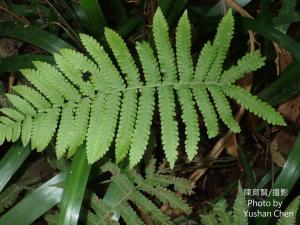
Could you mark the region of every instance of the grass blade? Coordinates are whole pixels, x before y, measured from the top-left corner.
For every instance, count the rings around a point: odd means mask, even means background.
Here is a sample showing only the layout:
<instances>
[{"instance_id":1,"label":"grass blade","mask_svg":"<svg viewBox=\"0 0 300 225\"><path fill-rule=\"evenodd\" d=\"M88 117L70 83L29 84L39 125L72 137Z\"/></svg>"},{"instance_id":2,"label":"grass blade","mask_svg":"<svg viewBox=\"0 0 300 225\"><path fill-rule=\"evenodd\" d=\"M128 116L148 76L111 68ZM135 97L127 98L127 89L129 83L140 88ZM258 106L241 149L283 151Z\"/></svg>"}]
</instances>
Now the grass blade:
<instances>
[{"instance_id":1,"label":"grass blade","mask_svg":"<svg viewBox=\"0 0 300 225\"><path fill-rule=\"evenodd\" d=\"M15 72L20 70L21 69L25 69L32 68L34 67L32 61L40 61L47 62L51 64L54 63L54 60L52 56L42 55L35 55L27 54L25 55L18 55L1 58L0 63L0 73L9 72Z\"/></svg>"},{"instance_id":2,"label":"grass blade","mask_svg":"<svg viewBox=\"0 0 300 225\"><path fill-rule=\"evenodd\" d=\"M85 148L85 144L78 148L73 159L69 173L64 188L64 192L62 201L61 206L61 212L60 212L58 225L77 225L77 223L80 212L81 205L89 175L91 166L87 160Z\"/></svg>"},{"instance_id":3,"label":"grass blade","mask_svg":"<svg viewBox=\"0 0 300 225\"><path fill-rule=\"evenodd\" d=\"M104 15L100 5L99 4L97 0L80 0L80 4L86 16L90 26L90 30L94 32L92 33L99 34L99 32L103 30L103 27L107 25L107 23Z\"/></svg>"},{"instance_id":4,"label":"grass blade","mask_svg":"<svg viewBox=\"0 0 300 225\"><path fill-rule=\"evenodd\" d=\"M29 155L30 151L29 147L23 147L21 144L17 143L12 146L1 160L0 163L0 193L13 175L17 170L23 163Z\"/></svg>"},{"instance_id":5,"label":"grass blade","mask_svg":"<svg viewBox=\"0 0 300 225\"><path fill-rule=\"evenodd\" d=\"M241 20L242 24L245 29L254 31L254 32L263 36L267 39L271 41L273 41L279 44L284 48L288 50L299 62L300 60L300 44L299 44L291 38L282 32L276 29L271 26L254 19L251 19L244 17Z\"/></svg>"},{"instance_id":6,"label":"grass blade","mask_svg":"<svg viewBox=\"0 0 300 225\"><path fill-rule=\"evenodd\" d=\"M67 174L67 172L62 172L51 179L28 195L15 206L0 218L0 225L29 225L42 215L48 210L52 208L55 205L60 202L63 194L63 189L54 186L58 184L64 182Z\"/></svg>"},{"instance_id":7,"label":"grass blade","mask_svg":"<svg viewBox=\"0 0 300 225\"><path fill-rule=\"evenodd\" d=\"M0 25L0 29L1 31L0 36L4 36L23 41L34 45L40 48L45 50L50 53L53 53L58 52L59 49L64 48L73 48L72 46L63 40L46 31L34 26L28 25L25 26L19 23L15 22L1 22Z\"/></svg>"},{"instance_id":8,"label":"grass blade","mask_svg":"<svg viewBox=\"0 0 300 225\"><path fill-rule=\"evenodd\" d=\"M300 134L298 134L298 136L291 150L290 151L287 161L284 166L282 170L277 178L273 187L273 189L285 189L290 193L292 189L298 180L300 176L300 156L299 152L300 146ZM272 202L275 201L279 201L281 202L287 197L282 195L280 196L273 196L271 195L266 201ZM257 225L262 225L267 224L270 219L269 217L261 217L257 219ZM275 210L277 208L272 203L270 207L265 207L261 209L261 212L271 212Z\"/></svg>"}]
</instances>

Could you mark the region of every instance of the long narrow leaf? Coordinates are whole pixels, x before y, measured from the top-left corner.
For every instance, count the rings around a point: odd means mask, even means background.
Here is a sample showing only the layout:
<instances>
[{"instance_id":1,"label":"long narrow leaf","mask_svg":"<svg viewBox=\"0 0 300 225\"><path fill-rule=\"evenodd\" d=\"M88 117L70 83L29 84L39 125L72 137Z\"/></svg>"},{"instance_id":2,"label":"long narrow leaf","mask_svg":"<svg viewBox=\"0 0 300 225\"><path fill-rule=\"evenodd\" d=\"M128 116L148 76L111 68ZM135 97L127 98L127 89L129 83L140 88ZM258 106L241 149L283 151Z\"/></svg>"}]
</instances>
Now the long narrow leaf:
<instances>
[{"instance_id":1,"label":"long narrow leaf","mask_svg":"<svg viewBox=\"0 0 300 225\"><path fill-rule=\"evenodd\" d=\"M300 176L300 156L299 152L300 146L300 134L298 134L298 136L291 150L290 151L287 161L284 166L282 170L277 178L273 187L273 191L275 189L280 189L278 190L284 189L289 192L290 192L298 180ZM276 201L278 202L282 202L286 197L286 195L274 196L276 195L270 195L266 201L271 202ZM261 217L257 218L257 225L262 225L267 224L267 222L271 219L268 217ZM260 210L263 212L271 212L275 210L277 208L272 203L270 207L265 207Z\"/></svg>"},{"instance_id":2,"label":"long narrow leaf","mask_svg":"<svg viewBox=\"0 0 300 225\"><path fill-rule=\"evenodd\" d=\"M85 144L77 150L72 162L69 174L68 175L67 180L64 186L64 192L62 201L61 206L61 212L60 212L58 225L77 225L78 218L80 213L80 209L82 204L82 201L89 175L91 166L88 162L86 157Z\"/></svg>"},{"instance_id":3,"label":"long narrow leaf","mask_svg":"<svg viewBox=\"0 0 300 225\"><path fill-rule=\"evenodd\" d=\"M13 175L17 170L23 163L29 155L30 151L29 147L23 147L20 143L16 143L9 149L5 156L1 159L0 164L0 193Z\"/></svg>"},{"instance_id":4,"label":"long narrow leaf","mask_svg":"<svg viewBox=\"0 0 300 225\"><path fill-rule=\"evenodd\" d=\"M94 32L93 33L97 34L101 30L103 30L103 27L106 26L107 23L100 5L99 4L97 0L80 0L80 4L85 14L90 26L90 30Z\"/></svg>"},{"instance_id":5,"label":"long narrow leaf","mask_svg":"<svg viewBox=\"0 0 300 225\"><path fill-rule=\"evenodd\" d=\"M50 53L53 53L58 52L59 49L64 48L73 48L72 46L63 40L46 31L34 26L29 25L25 25L25 26L19 23L15 22L3 22L1 23L0 24L0 36L4 36L20 40L34 45L40 48L45 50Z\"/></svg>"},{"instance_id":6,"label":"long narrow leaf","mask_svg":"<svg viewBox=\"0 0 300 225\"><path fill-rule=\"evenodd\" d=\"M0 225L30 225L47 211L60 202L63 194L63 189L55 186L65 181L67 172L62 172L51 179L28 195L15 206L0 218Z\"/></svg>"},{"instance_id":7,"label":"long narrow leaf","mask_svg":"<svg viewBox=\"0 0 300 225\"><path fill-rule=\"evenodd\" d=\"M42 55L35 55L28 54L24 55L19 55L11 56L3 58L0 59L0 73L9 72L13 72L18 71L22 69L27 69L32 68L34 67L32 61L40 61L47 62L51 64L54 63L54 60L52 56Z\"/></svg>"},{"instance_id":8,"label":"long narrow leaf","mask_svg":"<svg viewBox=\"0 0 300 225\"><path fill-rule=\"evenodd\" d=\"M299 62L300 60L300 44L299 44L291 38L282 32L276 29L269 25L263 23L257 20L243 17L244 18L241 18L242 25L245 29L254 31L255 32L263 36L269 40L273 41L279 44L284 48L288 50Z\"/></svg>"}]
</instances>

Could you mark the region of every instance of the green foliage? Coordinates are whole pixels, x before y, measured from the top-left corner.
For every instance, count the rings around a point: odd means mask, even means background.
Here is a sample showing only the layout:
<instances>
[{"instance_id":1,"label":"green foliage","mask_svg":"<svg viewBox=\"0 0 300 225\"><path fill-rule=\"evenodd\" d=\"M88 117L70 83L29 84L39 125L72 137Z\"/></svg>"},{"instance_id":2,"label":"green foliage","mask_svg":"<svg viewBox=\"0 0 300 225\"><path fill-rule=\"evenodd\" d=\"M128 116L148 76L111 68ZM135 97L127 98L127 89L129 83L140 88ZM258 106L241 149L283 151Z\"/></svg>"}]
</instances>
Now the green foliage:
<instances>
[{"instance_id":1,"label":"green foliage","mask_svg":"<svg viewBox=\"0 0 300 225\"><path fill-rule=\"evenodd\" d=\"M153 32L156 54L147 42L137 43L136 48L142 69L139 70L124 41L115 31L105 28L105 37L117 63L116 67L113 61L100 44L91 37L84 34L80 35L82 43L91 57L87 57L80 53L70 49L63 49L54 56L56 63L56 68L44 62L34 62L35 70L27 69L21 71L33 87L19 85L13 88L14 94L6 95L14 107L2 109L3 116L0 117L0 141L16 141L20 136L24 145L31 143L31 147L40 151L46 148L57 130L56 145L56 153L58 158L67 153L70 157L85 140L87 147L87 156L89 163L93 163L101 158L109 149L115 139L116 162L121 162L129 152L130 167L135 166L141 159L145 152L148 142L157 94L161 128L162 145L167 159L172 168L175 164L179 142L178 122L176 118L176 105L175 100L178 96L182 119L185 125L185 148L189 161L196 155L200 135L196 107L201 112L206 126L208 137L215 137L218 133L218 116L233 132L239 132L240 128L237 122L233 118L228 98L233 99L250 111L272 124L285 125L284 118L266 103L261 101L244 89L234 84L244 73L258 69L264 65L264 59L259 52L251 52L239 60L237 64L224 71L223 64L232 38L234 26L234 19L230 10L223 19L218 27L215 41L205 44L194 69L190 50L191 46L191 33L187 12L180 18L176 31L176 46L175 53L169 40L168 25L162 12L159 8L153 17Z\"/></svg>"},{"instance_id":2,"label":"green foliage","mask_svg":"<svg viewBox=\"0 0 300 225\"><path fill-rule=\"evenodd\" d=\"M207 214L200 215L201 217L201 223L204 225L248 225L248 218L246 217L244 212L248 210L247 207L246 201L241 190L238 193L232 210L227 210L226 200L222 199L213 205L212 211ZM291 212L295 216L286 217L282 217L277 221L277 225L291 225L295 224L296 216L299 207L300 201L300 197L296 197L290 204L284 212Z\"/></svg>"},{"instance_id":3,"label":"green foliage","mask_svg":"<svg viewBox=\"0 0 300 225\"><path fill-rule=\"evenodd\" d=\"M113 206L104 200L106 199L99 199L94 193L91 199L90 206L93 210L87 212L87 225L98 225L119 224L118 220L113 219L114 213L119 213L124 221L129 225L135 224L140 225L145 224L139 214L140 210L143 214L149 215L157 224L174 224L167 215L163 214L159 207L153 202L153 198L157 199L160 203L170 205L172 208L177 209L184 213L190 213L191 210L178 194L174 192L168 187L172 186L175 191L182 194L187 194L191 193L191 185L188 180L162 174L160 170L156 171L154 159L152 160L146 171L146 175L144 178L134 170L130 170L126 172L122 172L112 163L106 163L102 168L103 171L109 171L113 175L111 179L112 183L120 194L120 200L116 202ZM151 200L148 196L152 196Z\"/></svg>"}]
</instances>

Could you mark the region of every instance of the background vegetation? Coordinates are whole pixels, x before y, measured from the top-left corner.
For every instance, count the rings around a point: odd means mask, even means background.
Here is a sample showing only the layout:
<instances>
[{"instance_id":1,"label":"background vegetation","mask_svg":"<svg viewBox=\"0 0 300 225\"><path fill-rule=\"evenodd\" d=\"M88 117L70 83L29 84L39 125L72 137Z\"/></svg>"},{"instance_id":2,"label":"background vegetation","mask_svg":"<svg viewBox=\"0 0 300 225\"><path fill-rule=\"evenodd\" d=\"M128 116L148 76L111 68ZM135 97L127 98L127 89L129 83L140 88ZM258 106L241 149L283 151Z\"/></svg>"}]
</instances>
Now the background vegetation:
<instances>
[{"instance_id":1,"label":"background vegetation","mask_svg":"<svg viewBox=\"0 0 300 225\"><path fill-rule=\"evenodd\" d=\"M109 27L117 31L126 41L129 48L133 48L135 42L145 40L153 43L151 31L152 19L157 7L160 7L167 19L171 35L170 40L174 44L176 23L186 9L192 25L192 52L195 61L199 51L207 41L214 37L218 23L229 7L234 8L235 24L235 34L224 68L229 67L246 52L257 49L267 58L265 66L254 73L250 73L238 83L275 107L285 118L287 126L283 127L269 125L243 110L237 105L233 105L234 113L242 128L242 133L234 134L227 130L226 126L222 126L219 135L213 139L209 139L203 134L198 149L198 154L191 162L186 159L183 148L179 148L179 157L172 171L165 162L160 139L159 120L155 116L146 155L137 169L131 172L124 169L125 165L120 165L121 171L106 164L111 155L92 165L87 164L84 151L80 151L72 158L56 159L53 142L43 153L38 153L18 143L13 144L5 142L1 147L0 176L0 225L53 224L102 224L103 212L92 204L100 198L110 207L117 221L121 212L114 210L114 206L123 196L115 176L129 180L129 186L133 193L138 193L138 173L148 179L147 175L157 168L157 173L168 177L165 186L169 188L168 193L181 193L181 197L171 204L167 201L159 203L160 196L150 197L151 193L148 188L145 195L160 208L155 211L158 218L164 218L164 214L172 218L170 224L201 224L199 215L211 208L211 204L225 197L231 207L237 193L239 180L244 188L259 189L263 188L286 189L289 195L281 196L269 196L268 200L284 201L283 209L299 195L300 157L299 115L300 99L300 62L299 26L300 16L298 0L276 0L272 1L230 0L213 1L207 0L112 0L108 1L84 0L73 1L65 0L56 1L40 0L22 1L5 0L0 3L0 99L1 108L8 105L5 93L11 92L14 85L26 82L18 71L33 67L32 61L38 60L55 63L51 54L58 52L60 48L70 48L85 52L78 35L84 33L91 35L107 48L104 36L104 28ZM145 224L149 225L159 221L148 216L138 203L129 198L123 203L130 205ZM251 219L251 224L276 224L275 220L268 218ZM182 188L176 188L176 181L182 178ZM184 124L179 124L179 130L184 131ZM152 156L157 159L153 166ZM131 174L137 175L135 181ZM88 216L92 210L93 216ZM120 218L120 224L125 222ZM273 208L261 210L275 210Z\"/></svg>"}]
</instances>

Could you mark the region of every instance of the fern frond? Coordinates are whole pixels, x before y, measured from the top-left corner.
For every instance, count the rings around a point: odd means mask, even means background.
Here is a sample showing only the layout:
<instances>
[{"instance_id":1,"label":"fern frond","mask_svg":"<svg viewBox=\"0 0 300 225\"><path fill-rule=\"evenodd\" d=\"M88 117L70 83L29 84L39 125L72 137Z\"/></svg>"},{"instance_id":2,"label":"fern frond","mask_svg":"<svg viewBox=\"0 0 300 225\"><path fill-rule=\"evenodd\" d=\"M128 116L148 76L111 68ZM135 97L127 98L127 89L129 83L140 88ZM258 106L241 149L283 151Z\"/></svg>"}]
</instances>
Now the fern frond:
<instances>
[{"instance_id":1,"label":"fern frond","mask_svg":"<svg viewBox=\"0 0 300 225\"><path fill-rule=\"evenodd\" d=\"M101 139L102 137L100 136L102 127L101 126L101 122L103 122L104 121L99 121L99 116L104 114L105 110L105 97L100 95L101 96L99 96L93 100L91 107L91 112L88 130L86 141L87 141L87 153L88 161L91 162L95 159L100 157L101 152L99 152L99 150L98 146L100 145Z\"/></svg>"},{"instance_id":2,"label":"fern frond","mask_svg":"<svg viewBox=\"0 0 300 225\"><path fill-rule=\"evenodd\" d=\"M112 89L120 88L120 89L125 87L123 79L121 77L119 72L113 64L107 53L105 52L103 48L96 40L89 36L84 34L80 34L80 38L84 46L89 53L94 59L101 70L103 74L103 76L106 81Z\"/></svg>"},{"instance_id":3,"label":"fern frond","mask_svg":"<svg viewBox=\"0 0 300 225\"><path fill-rule=\"evenodd\" d=\"M36 112L35 110L29 102L20 97L16 95L10 94L6 94L6 95L8 99L18 111L19 111L23 114L28 115L32 115L36 114Z\"/></svg>"},{"instance_id":4,"label":"fern frond","mask_svg":"<svg viewBox=\"0 0 300 225\"><path fill-rule=\"evenodd\" d=\"M159 109L161 124L162 142L164 151L171 168L173 168L176 160L177 158L177 148L179 144L178 131L177 121L173 118L175 118L175 103L173 89L169 87L165 87L163 88L159 87L158 89Z\"/></svg>"},{"instance_id":5,"label":"fern frond","mask_svg":"<svg viewBox=\"0 0 300 225\"><path fill-rule=\"evenodd\" d=\"M67 61L67 62L83 74L89 73L91 82L93 84L94 90L100 90L102 91L107 89L108 87L103 75L103 74L99 69L96 64L89 59L81 53L74 51L76 50L68 49L62 49L61 48L60 53Z\"/></svg>"},{"instance_id":6,"label":"fern frond","mask_svg":"<svg viewBox=\"0 0 300 225\"><path fill-rule=\"evenodd\" d=\"M210 100L209 96L205 87L198 85L200 86L197 86L193 87L193 95L197 104L198 107L204 119L205 125L207 129L207 133L209 138L215 137L218 133L218 122L216 113L214 108Z\"/></svg>"},{"instance_id":7,"label":"fern frond","mask_svg":"<svg viewBox=\"0 0 300 225\"><path fill-rule=\"evenodd\" d=\"M278 220L277 225L287 225L296 224L296 220L297 216L296 217L299 208L300 202L300 197L298 196L291 202L284 212L292 213L292 216L283 216Z\"/></svg>"},{"instance_id":8,"label":"fern frond","mask_svg":"<svg viewBox=\"0 0 300 225\"><path fill-rule=\"evenodd\" d=\"M46 72L47 72L47 76L44 77L45 81L47 82L49 86L53 87L58 93L66 99L70 101L77 101L81 98L76 88L67 81L64 77L59 71L49 64L44 62L34 62L32 63L36 66L35 67L39 73Z\"/></svg>"},{"instance_id":9,"label":"fern frond","mask_svg":"<svg viewBox=\"0 0 300 225\"><path fill-rule=\"evenodd\" d=\"M232 220L233 224L238 225L246 225L248 224L248 220L244 213L244 210L248 209L247 208L246 202L244 197L243 195L243 191L241 190L241 186L239 186L239 190L233 206L232 217L233 217Z\"/></svg>"},{"instance_id":10,"label":"fern frond","mask_svg":"<svg viewBox=\"0 0 300 225\"><path fill-rule=\"evenodd\" d=\"M14 91L25 99L32 104L35 108L39 110L43 110L47 109L51 107L51 105L44 96L34 89L24 85L16 85L18 86L14 86L13 89Z\"/></svg>"},{"instance_id":11,"label":"fern frond","mask_svg":"<svg viewBox=\"0 0 300 225\"><path fill-rule=\"evenodd\" d=\"M68 155L69 157L73 155L78 147L81 146L84 141L86 137L89 123L90 109L90 104L91 102L89 98L85 98L80 102L79 102L77 106L73 123L73 128L70 134L69 141L69 146Z\"/></svg>"},{"instance_id":12,"label":"fern frond","mask_svg":"<svg viewBox=\"0 0 300 225\"><path fill-rule=\"evenodd\" d=\"M267 121L268 122L275 125L287 125L282 117L282 116L269 105L256 97L256 96L251 95L248 91L238 86L232 85L225 85L221 87L225 94L226 95L231 98L235 100L244 107L251 112Z\"/></svg>"},{"instance_id":13,"label":"fern frond","mask_svg":"<svg viewBox=\"0 0 300 225\"><path fill-rule=\"evenodd\" d=\"M172 184L175 191L189 195L192 193L192 187L191 182L186 179L175 177L169 175L157 174L153 174L148 176L147 182L152 183L150 184L164 187L167 187Z\"/></svg>"},{"instance_id":14,"label":"fern frond","mask_svg":"<svg viewBox=\"0 0 300 225\"><path fill-rule=\"evenodd\" d=\"M176 29L176 53L177 63L180 81L189 81L192 79L194 71L193 70L193 63L191 53L191 33L190 26L186 10L178 22L178 25Z\"/></svg>"},{"instance_id":15,"label":"fern frond","mask_svg":"<svg viewBox=\"0 0 300 225\"><path fill-rule=\"evenodd\" d=\"M104 109L101 114L98 114L98 120L99 121L95 122L100 124L100 128L98 132L97 137L100 139L97 145L97 148L95 145L94 153L91 155L94 157L88 157L88 159L89 163L93 163L102 157L108 150L111 143L113 139L115 129L117 122L117 118L119 110L120 100L120 93L114 93L116 94L107 95L105 98ZM92 112L93 114L93 110L92 108Z\"/></svg>"},{"instance_id":16,"label":"fern frond","mask_svg":"<svg viewBox=\"0 0 300 225\"><path fill-rule=\"evenodd\" d=\"M151 186L145 185L145 184L140 187L141 190L146 192L152 195L157 197L157 199L161 201L163 204L167 204L171 206L172 208L180 210L180 211L185 213L188 214L192 211L191 210L187 203L186 203L177 195L173 192L172 192L167 189L160 187L162 188L154 188Z\"/></svg>"},{"instance_id":17,"label":"fern frond","mask_svg":"<svg viewBox=\"0 0 300 225\"><path fill-rule=\"evenodd\" d=\"M216 215L213 213L208 213L210 214L202 215L201 216L201 223L204 225L217 225L219 224L217 220Z\"/></svg>"},{"instance_id":18,"label":"fern frond","mask_svg":"<svg viewBox=\"0 0 300 225\"><path fill-rule=\"evenodd\" d=\"M136 213L128 203L124 203L126 204L121 205L120 209L119 207L120 212L122 215L122 217L127 224L134 225L145 225L145 223L140 219Z\"/></svg>"},{"instance_id":19,"label":"fern frond","mask_svg":"<svg viewBox=\"0 0 300 225\"><path fill-rule=\"evenodd\" d=\"M227 205L225 199L222 199L217 202L217 203L213 205L213 211L217 218L220 224L221 225L231 225L232 220L232 216L230 212L226 212Z\"/></svg>"},{"instance_id":20,"label":"fern frond","mask_svg":"<svg viewBox=\"0 0 300 225\"><path fill-rule=\"evenodd\" d=\"M0 130L3 132L0 132L0 145L2 145L4 143L6 136L5 126L4 125L0 123Z\"/></svg>"},{"instance_id":21,"label":"fern frond","mask_svg":"<svg viewBox=\"0 0 300 225\"><path fill-rule=\"evenodd\" d=\"M154 93L155 93L153 88L148 88L143 90L139 99L139 106L137 111L137 115L135 128L133 133L131 146L130 149L130 166L131 168L137 164L141 159L146 149L151 129L152 120L154 108L154 104L155 100Z\"/></svg>"},{"instance_id":22,"label":"fern frond","mask_svg":"<svg viewBox=\"0 0 300 225\"><path fill-rule=\"evenodd\" d=\"M116 32L108 28L105 28L105 36L108 43L119 65L122 72L122 73L126 75L126 80L129 86L133 86L140 85L141 83L139 77L139 73L136 65L135 64L133 59L124 41Z\"/></svg>"},{"instance_id":23,"label":"fern frond","mask_svg":"<svg viewBox=\"0 0 300 225\"><path fill-rule=\"evenodd\" d=\"M131 90L124 92L124 94L123 99L121 105L122 105L120 115L120 119L117 136L116 141L116 147L115 151L116 157L116 161L119 162L127 155L131 142L131 138L133 134L136 115L137 109L137 94L135 90Z\"/></svg>"},{"instance_id":24,"label":"fern frond","mask_svg":"<svg viewBox=\"0 0 300 225\"><path fill-rule=\"evenodd\" d=\"M70 140L71 134L73 128L74 118L73 112L75 107L75 103L68 103L63 109L61 114L61 118L57 135L56 142L56 155L58 159L62 157L68 148L70 144Z\"/></svg>"},{"instance_id":25,"label":"fern frond","mask_svg":"<svg viewBox=\"0 0 300 225\"><path fill-rule=\"evenodd\" d=\"M172 82L177 80L176 73L177 75L176 69L174 52L171 46L169 39L168 29L169 29L165 18L160 8L158 8L153 18L153 33L155 45L159 61L160 69L163 75L163 82L168 83L168 82Z\"/></svg>"},{"instance_id":26,"label":"fern frond","mask_svg":"<svg viewBox=\"0 0 300 225\"><path fill-rule=\"evenodd\" d=\"M23 146L27 146L30 141L32 134L33 125L33 121L31 116L27 116L23 122L22 125L21 139L23 144Z\"/></svg>"},{"instance_id":27,"label":"fern frond","mask_svg":"<svg viewBox=\"0 0 300 225\"><path fill-rule=\"evenodd\" d=\"M17 122L13 124L12 129L12 135L11 140L14 142L18 140L20 136L21 132L21 123L19 122Z\"/></svg>"},{"instance_id":28,"label":"fern frond","mask_svg":"<svg viewBox=\"0 0 300 225\"><path fill-rule=\"evenodd\" d=\"M223 63L226 57L230 44L231 40L233 36L234 22L233 14L231 9L228 10L228 11L221 21L217 29L217 33L214 40L213 45L213 46L217 51L217 53L213 63L212 63L210 71L208 73L206 81L214 81L218 80L221 74L223 66Z\"/></svg>"},{"instance_id":29,"label":"fern frond","mask_svg":"<svg viewBox=\"0 0 300 225\"><path fill-rule=\"evenodd\" d=\"M190 89L186 88L178 88L177 91L182 112L182 119L185 125L185 133L186 137L185 142L185 150L187 154L189 160L192 160L197 153L198 145L199 140L200 140L198 119L197 118L197 113L195 107L195 103Z\"/></svg>"},{"instance_id":30,"label":"fern frond","mask_svg":"<svg viewBox=\"0 0 300 225\"><path fill-rule=\"evenodd\" d=\"M146 197L142 194L139 192L138 192L134 195L133 195L131 199L141 210L143 212L146 214L151 215L156 222L162 225L171 225L173 224L170 219L169 217L162 213L162 211L153 203Z\"/></svg>"},{"instance_id":31,"label":"fern frond","mask_svg":"<svg viewBox=\"0 0 300 225\"><path fill-rule=\"evenodd\" d=\"M36 70L29 69L28 69L21 70L22 73L27 80L38 90L54 105L61 105L64 101L63 97L58 93L54 87L50 86L48 82L43 78L43 74L42 74Z\"/></svg>"},{"instance_id":32,"label":"fern frond","mask_svg":"<svg viewBox=\"0 0 300 225\"><path fill-rule=\"evenodd\" d=\"M254 71L260 68L264 65L265 57L261 57L261 55L259 51L256 51L248 53L245 56L238 60L237 65L232 66L227 70L222 73L221 77L220 82L226 84L231 84L241 78L247 73L251 71Z\"/></svg>"},{"instance_id":33,"label":"fern frond","mask_svg":"<svg viewBox=\"0 0 300 225\"><path fill-rule=\"evenodd\" d=\"M2 108L1 110L0 108L0 112L7 116L8 117L15 121L20 121L24 120L24 115L17 111L17 110L10 108Z\"/></svg>"},{"instance_id":34,"label":"fern frond","mask_svg":"<svg viewBox=\"0 0 300 225\"><path fill-rule=\"evenodd\" d=\"M194 76L195 80L199 81L203 81L205 80L210 69L215 59L217 52L216 47L212 45L210 41L208 41L204 46L201 51L196 65Z\"/></svg>"},{"instance_id":35,"label":"fern frond","mask_svg":"<svg viewBox=\"0 0 300 225\"><path fill-rule=\"evenodd\" d=\"M226 97L220 88L216 86L212 86L208 88L211 94L215 104L217 110L219 115L222 120L227 126L229 128L234 132L238 133L239 131L240 133L240 127L238 123L234 118L232 115L232 113L230 105Z\"/></svg>"},{"instance_id":36,"label":"fern frond","mask_svg":"<svg viewBox=\"0 0 300 225\"><path fill-rule=\"evenodd\" d=\"M32 133L31 142L31 147L39 152L45 149L51 140L53 136L57 126L60 109L58 108L53 108L44 113L38 113L33 123Z\"/></svg>"},{"instance_id":37,"label":"fern frond","mask_svg":"<svg viewBox=\"0 0 300 225\"><path fill-rule=\"evenodd\" d=\"M60 71L74 84L78 86L80 91L83 95L92 96L94 95L94 90L92 85L90 81L89 80L85 81L83 79L83 75L81 71L69 64L65 56L61 54L54 54L54 58L57 65Z\"/></svg>"},{"instance_id":38,"label":"fern frond","mask_svg":"<svg viewBox=\"0 0 300 225\"><path fill-rule=\"evenodd\" d=\"M149 43L145 42L141 42L143 43L137 43L136 45L136 49L137 51L142 65L143 71L147 85L159 84L161 81L160 74L158 66L158 63L155 57L152 49Z\"/></svg>"}]
</instances>

